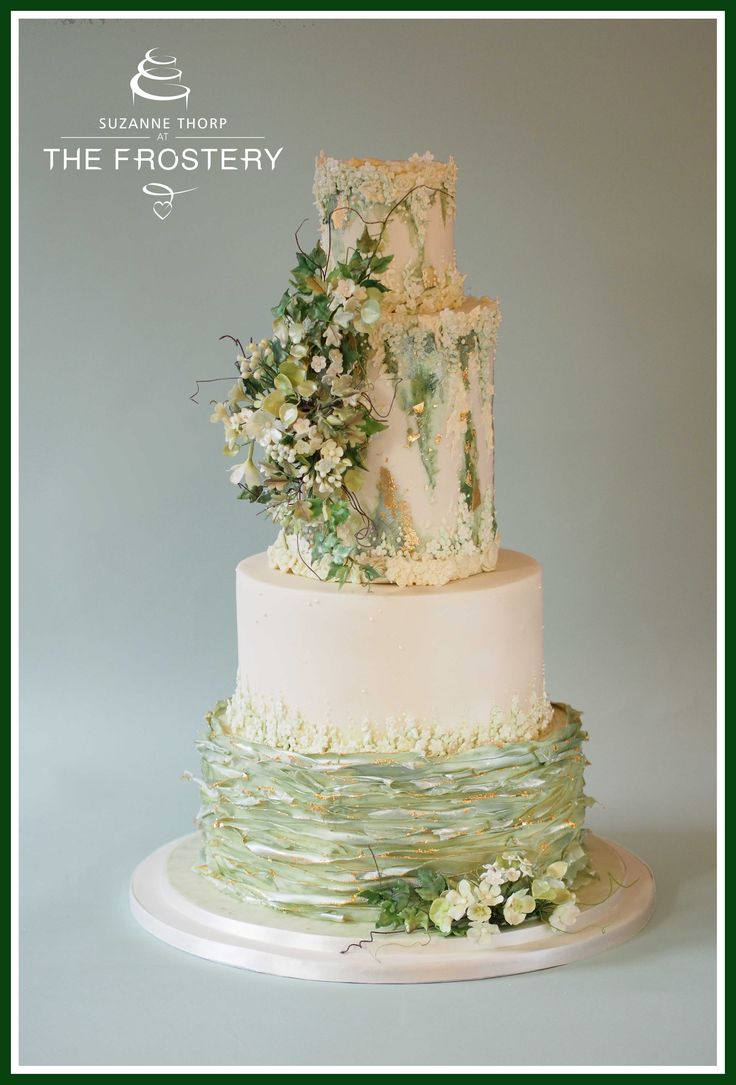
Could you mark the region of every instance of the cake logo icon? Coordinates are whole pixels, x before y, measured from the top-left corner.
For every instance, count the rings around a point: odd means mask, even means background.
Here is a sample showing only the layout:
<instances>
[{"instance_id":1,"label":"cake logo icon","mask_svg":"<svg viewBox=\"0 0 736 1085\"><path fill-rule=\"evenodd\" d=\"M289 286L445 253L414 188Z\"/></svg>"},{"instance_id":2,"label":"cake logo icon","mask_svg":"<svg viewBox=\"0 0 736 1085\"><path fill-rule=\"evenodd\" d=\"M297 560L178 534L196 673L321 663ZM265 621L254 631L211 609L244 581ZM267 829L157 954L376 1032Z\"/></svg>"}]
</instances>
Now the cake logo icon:
<instances>
[{"instance_id":1,"label":"cake logo icon","mask_svg":"<svg viewBox=\"0 0 736 1085\"><path fill-rule=\"evenodd\" d=\"M209 109L206 115L196 111L196 89L193 109L189 110L192 78L186 81L177 57L168 53L166 46L145 49L145 38L127 57L124 73L115 91L115 98L125 97L129 85L133 105L129 111L113 109L87 123L70 122L68 130L76 129L81 135L56 137L55 145L42 147L50 172L60 175L83 172L101 178L104 172L127 173L138 177L138 190L158 222L170 221L177 205L195 203L181 198L202 189L204 179L218 172L234 181L237 173L273 172L281 160L283 146L268 145L269 136L240 134L254 130L248 121L230 121L226 111Z\"/></svg>"},{"instance_id":2,"label":"cake logo icon","mask_svg":"<svg viewBox=\"0 0 736 1085\"><path fill-rule=\"evenodd\" d=\"M186 109L191 89L182 83L182 70L176 66L177 58L173 56L158 56L158 47L154 47L146 52L130 82L134 103L137 97L158 102L170 102L184 99Z\"/></svg>"}]
</instances>

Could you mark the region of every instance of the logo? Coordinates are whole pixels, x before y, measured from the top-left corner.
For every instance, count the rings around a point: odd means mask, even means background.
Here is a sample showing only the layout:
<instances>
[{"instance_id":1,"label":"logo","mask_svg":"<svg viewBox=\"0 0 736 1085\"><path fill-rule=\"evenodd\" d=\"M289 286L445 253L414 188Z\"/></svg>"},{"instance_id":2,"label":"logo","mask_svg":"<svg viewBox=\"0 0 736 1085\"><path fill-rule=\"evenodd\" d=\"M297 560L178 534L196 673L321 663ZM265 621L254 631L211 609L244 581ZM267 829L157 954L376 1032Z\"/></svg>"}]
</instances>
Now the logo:
<instances>
[{"instance_id":1,"label":"logo","mask_svg":"<svg viewBox=\"0 0 736 1085\"><path fill-rule=\"evenodd\" d=\"M147 51L130 83L134 104L137 97L154 101L165 102L183 99L187 109L190 89L182 83L182 70L176 67L177 58L173 56L156 57L158 46Z\"/></svg>"},{"instance_id":2,"label":"logo","mask_svg":"<svg viewBox=\"0 0 736 1085\"><path fill-rule=\"evenodd\" d=\"M60 147L44 147L50 172L136 172L145 182L140 189L156 219L162 223L169 220L175 208L175 198L202 190L203 185L191 186L192 173L203 180L211 173L267 173L275 170L284 149L281 145L273 150L266 145L266 136L239 134L251 126L235 127L232 135L228 116L189 116L191 88L183 82L183 73L176 56L163 54L158 46L146 50L129 83L134 106L140 103L141 114L137 116L98 116L95 123L96 135L60 136Z\"/></svg>"}]
</instances>

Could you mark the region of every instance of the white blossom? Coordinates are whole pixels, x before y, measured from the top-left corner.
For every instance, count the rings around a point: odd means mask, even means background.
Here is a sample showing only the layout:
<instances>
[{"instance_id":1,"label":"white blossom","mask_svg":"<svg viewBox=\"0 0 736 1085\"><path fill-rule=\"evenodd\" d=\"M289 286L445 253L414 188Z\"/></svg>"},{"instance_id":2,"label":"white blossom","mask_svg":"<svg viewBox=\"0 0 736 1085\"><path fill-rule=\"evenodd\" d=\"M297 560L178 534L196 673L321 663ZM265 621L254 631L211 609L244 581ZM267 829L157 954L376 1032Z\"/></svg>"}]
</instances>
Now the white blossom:
<instances>
[{"instance_id":1,"label":"white blossom","mask_svg":"<svg viewBox=\"0 0 736 1085\"><path fill-rule=\"evenodd\" d=\"M556 907L549 918L549 922L552 927L558 930L567 931L573 928L580 913L573 894L571 899L560 904Z\"/></svg>"},{"instance_id":2,"label":"white blossom","mask_svg":"<svg viewBox=\"0 0 736 1085\"><path fill-rule=\"evenodd\" d=\"M467 937L474 941L480 946L488 945L492 944L494 937L500 933L499 927L495 924L491 924L486 921L471 922L467 932Z\"/></svg>"},{"instance_id":3,"label":"white blossom","mask_svg":"<svg viewBox=\"0 0 736 1085\"><path fill-rule=\"evenodd\" d=\"M503 912L506 922L513 926L519 925L524 922L527 915L534 911L536 906L534 898L528 894L528 890L524 889L511 894L508 898L504 906Z\"/></svg>"}]
</instances>

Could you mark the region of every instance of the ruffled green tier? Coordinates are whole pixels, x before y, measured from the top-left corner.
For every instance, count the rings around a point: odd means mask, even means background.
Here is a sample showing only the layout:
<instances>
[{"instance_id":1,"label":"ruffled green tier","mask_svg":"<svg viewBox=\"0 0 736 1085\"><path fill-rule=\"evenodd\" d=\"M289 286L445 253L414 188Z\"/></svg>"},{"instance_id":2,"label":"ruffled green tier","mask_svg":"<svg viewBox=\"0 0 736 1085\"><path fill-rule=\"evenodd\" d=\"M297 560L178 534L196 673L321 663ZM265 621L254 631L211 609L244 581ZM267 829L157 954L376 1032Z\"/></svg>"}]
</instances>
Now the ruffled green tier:
<instances>
[{"instance_id":1,"label":"ruffled green tier","mask_svg":"<svg viewBox=\"0 0 736 1085\"><path fill-rule=\"evenodd\" d=\"M506 851L520 852L533 864L549 864L577 852L584 835L584 736L578 711L557 703L553 722L544 736L523 743L481 747L447 758L429 758L416 753L307 755L254 744L226 730L222 703L209 717L209 734L198 743L202 764L200 824L204 840L203 875L242 901L257 902L311 918L370 921L374 909L357 895L381 878L405 877L427 866L451 878L467 876Z\"/></svg>"}]
</instances>

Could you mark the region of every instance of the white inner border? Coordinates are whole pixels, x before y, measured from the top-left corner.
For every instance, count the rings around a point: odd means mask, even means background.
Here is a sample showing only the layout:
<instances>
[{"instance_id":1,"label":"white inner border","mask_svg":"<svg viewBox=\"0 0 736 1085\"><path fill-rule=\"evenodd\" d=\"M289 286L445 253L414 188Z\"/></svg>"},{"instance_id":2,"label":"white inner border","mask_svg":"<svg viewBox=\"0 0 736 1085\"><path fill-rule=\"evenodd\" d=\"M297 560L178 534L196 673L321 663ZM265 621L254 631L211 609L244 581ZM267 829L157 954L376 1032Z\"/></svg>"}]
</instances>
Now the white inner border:
<instances>
[{"instance_id":1,"label":"white inner border","mask_svg":"<svg viewBox=\"0 0 736 1085\"><path fill-rule=\"evenodd\" d=\"M18 753L19 731L18 702L18 528L18 278L19 260L18 231L19 110L18 57L20 19L101 18L122 20L275 19L323 19L327 20L412 19L427 21L438 19L525 19L708 20L716 22L717 42L717 568L717 804L719 884L717 894L717 1064L710 1066L515 1066L516 1073L531 1073L542 1069L551 1074L613 1073L664 1074L724 1074L724 833L724 724L725 702L724 675L724 308L724 257L725 10L706 11L494 11L437 11L430 14L411 11L381 11L340 13L331 11L256 11L243 15L230 11L11 11L11 432L11 895L11 1074L86 1074L90 1073L213 1074L241 1073L250 1069L259 1073L320 1074L395 1072L400 1074L436 1071L437 1067L272 1066L255 1068L244 1066L20 1066L18 1040L18 941L19 927ZM483 1066L442 1067L444 1074L471 1074L498 1070L507 1074L508 1067Z\"/></svg>"}]
</instances>

